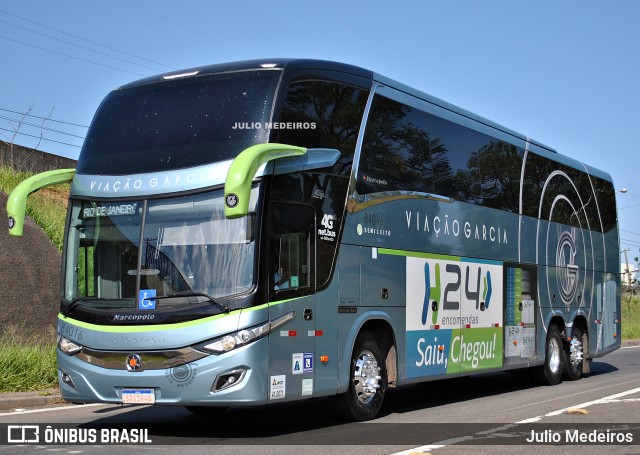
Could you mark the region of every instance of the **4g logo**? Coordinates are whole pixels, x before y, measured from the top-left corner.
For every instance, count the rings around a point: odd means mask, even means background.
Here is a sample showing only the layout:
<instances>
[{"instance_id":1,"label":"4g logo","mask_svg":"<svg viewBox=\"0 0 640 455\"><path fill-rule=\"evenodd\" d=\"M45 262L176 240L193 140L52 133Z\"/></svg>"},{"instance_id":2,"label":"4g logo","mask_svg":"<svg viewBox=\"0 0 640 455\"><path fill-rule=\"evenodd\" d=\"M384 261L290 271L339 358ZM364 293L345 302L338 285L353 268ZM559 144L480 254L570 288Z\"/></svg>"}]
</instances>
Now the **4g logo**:
<instances>
[{"instance_id":1,"label":"4g logo","mask_svg":"<svg viewBox=\"0 0 640 455\"><path fill-rule=\"evenodd\" d=\"M464 314L482 312L489 309L492 295L492 288L491 267L481 263L469 262L456 262L427 260L424 264L425 293L423 304L421 321L423 326L427 324L428 314L431 310L431 324L437 324L439 311L455 311L459 316L461 313L461 299L464 304ZM445 272L443 278L440 265L444 266Z\"/></svg>"},{"instance_id":2,"label":"4g logo","mask_svg":"<svg viewBox=\"0 0 640 455\"><path fill-rule=\"evenodd\" d=\"M335 218L334 215L324 214L320 223L323 227L318 229L318 235L321 240L332 242L336 240L337 234L335 229L334 231L334 222Z\"/></svg>"},{"instance_id":3,"label":"4g logo","mask_svg":"<svg viewBox=\"0 0 640 455\"><path fill-rule=\"evenodd\" d=\"M322 220L321 219L321 224L324 228L328 230L332 230L333 228L333 222L334 218L333 215L324 214Z\"/></svg>"}]
</instances>

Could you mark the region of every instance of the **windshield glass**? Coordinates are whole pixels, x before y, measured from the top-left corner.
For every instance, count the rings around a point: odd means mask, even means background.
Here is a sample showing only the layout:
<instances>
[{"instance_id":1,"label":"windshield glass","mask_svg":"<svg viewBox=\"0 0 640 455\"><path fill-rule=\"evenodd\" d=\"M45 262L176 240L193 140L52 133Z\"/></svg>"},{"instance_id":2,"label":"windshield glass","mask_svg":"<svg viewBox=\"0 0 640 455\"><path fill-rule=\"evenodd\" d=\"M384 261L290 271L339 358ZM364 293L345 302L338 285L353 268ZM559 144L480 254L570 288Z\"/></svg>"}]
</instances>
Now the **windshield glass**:
<instances>
[{"instance_id":1,"label":"windshield glass","mask_svg":"<svg viewBox=\"0 0 640 455\"><path fill-rule=\"evenodd\" d=\"M81 174L106 175L119 175L154 172L195 166L234 158L242 150L257 143L268 142L268 128L244 128L242 125L262 125L270 121L273 98L281 72L277 70L255 70L191 77L112 91L105 99L99 108L88 132L78 161L77 172Z\"/></svg>"},{"instance_id":2,"label":"windshield glass","mask_svg":"<svg viewBox=\"0 0 640 455\"><path fill-rule=\"evenodd\" d=\"M64 299L70 301L81 299L83 307L120 310L144 310L165 309L203 303L203 298L151 299L178 293L185 294L202 293L216 299L249 291L253 286L255 243L255 210L258 190L256 186L252 190L248 217L225 219L223 192L218 190L200 194L155 200L139 200L111 202L96 202L72 200L65 259L64 282Z\"/></svg>"}]
</instances>

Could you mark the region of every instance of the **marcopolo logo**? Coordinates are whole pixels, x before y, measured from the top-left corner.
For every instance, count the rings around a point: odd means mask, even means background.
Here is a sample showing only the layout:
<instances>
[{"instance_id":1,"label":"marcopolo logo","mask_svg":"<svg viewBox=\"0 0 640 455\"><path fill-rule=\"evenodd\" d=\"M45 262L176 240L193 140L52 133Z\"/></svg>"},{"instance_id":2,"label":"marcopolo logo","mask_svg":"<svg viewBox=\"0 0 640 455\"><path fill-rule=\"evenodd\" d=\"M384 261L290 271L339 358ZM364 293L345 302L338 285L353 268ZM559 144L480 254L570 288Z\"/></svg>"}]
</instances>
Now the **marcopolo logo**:
<instances>
[{"instance_id":1,"label":"marcopolo logo","mask_svg":"<svg viewBox=\"0 0 640 455\"><path fill-rule=\"evenodd\" d=\"M150 321L154 320L156 316L153 314L116 314L112 316L113 322L139 322Z\"/></svg>"},{"instance_id":2,"label":"marcopolo logo","mask_svg":"<svg viewBox=\"0 0 640 455\"><path fill-rule=\"evenodd\" d=\"M142 361L141 356L137 354L132 353L127 356L125 363L126 370L131 372L136 371L141 371L142 365Z\"/></svg>"}]
</instances>

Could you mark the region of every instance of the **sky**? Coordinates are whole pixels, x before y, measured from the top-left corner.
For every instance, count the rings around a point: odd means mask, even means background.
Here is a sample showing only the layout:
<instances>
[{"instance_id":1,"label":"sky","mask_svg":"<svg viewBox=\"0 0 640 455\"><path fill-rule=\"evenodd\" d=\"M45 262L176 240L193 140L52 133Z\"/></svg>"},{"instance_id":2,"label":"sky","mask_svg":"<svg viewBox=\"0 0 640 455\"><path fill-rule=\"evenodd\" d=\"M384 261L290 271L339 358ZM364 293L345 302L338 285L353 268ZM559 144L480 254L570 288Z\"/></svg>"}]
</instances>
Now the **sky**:
<instances>
[{"instance_id":1,"label":"sky","mask_svg":"<svg viewBox=\"0 0 640 455\"><path fill-rule=\"evenodd\" d=\"M85 0L3 0L0 4L0 139L76 159L94 113L107 92L139 78L169 71L238 60L283 57L316 58L339 61L367 68L485 117L547 145L564 154L611 174L617 193L622 251L627 249L630 263L640 256L640 161L635 133L640 129L640 0L538 0L534 2L503 0L342 1L328 0L321 2L286 1L124 0L89 2Z\"/></svg>"}]
</instances>

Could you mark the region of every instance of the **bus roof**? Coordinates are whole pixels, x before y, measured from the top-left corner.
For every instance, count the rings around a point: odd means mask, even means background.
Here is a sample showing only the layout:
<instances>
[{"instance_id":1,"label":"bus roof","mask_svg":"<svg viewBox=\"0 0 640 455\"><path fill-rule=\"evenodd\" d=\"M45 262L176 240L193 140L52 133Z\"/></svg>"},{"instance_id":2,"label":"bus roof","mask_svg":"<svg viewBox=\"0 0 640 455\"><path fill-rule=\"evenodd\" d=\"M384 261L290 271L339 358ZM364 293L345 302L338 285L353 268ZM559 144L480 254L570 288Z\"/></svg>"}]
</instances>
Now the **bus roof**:
<instances>
[{"instance_id":1,"label":"bus roof","mask_svg":"<svg viewBox=\"0 0 640 455\"><path fill-rule=\"evenodd\" d=\"M206 75L219 73L263 69L279 69L291 72L310 70L324 70L340 72L361 77L402 92L478 123L506 134L526 143L532 151L577 169L584 170L595 176L611 181L610 175L565 155L557 153L555 149L497 123L421 91L382 75L360 67L339 62L315 59L287 58L268 58L215 64L174 71L138 80L119 87L118 90L163 82L174 79Z\"/></svg>"},{"instance_id":2,"label":"bus roof","mask_svg":"<svg viewBox=\"0 0 640 455\"><path fill-rule=\"evenodd\" d=\"M314 59L273 58L275 59L269 59L249 60L215 64L164 73L135 81L122 86L118 89L125 89L133 87L156 83L160 83L165 81L182 77L199 76L219 73L263 69L281 69L289 71L310 70L327 70L346 73L362 77L369 79L373 79L373 72L356 66L337 62Z\"/></svg>"}]
</instances>

